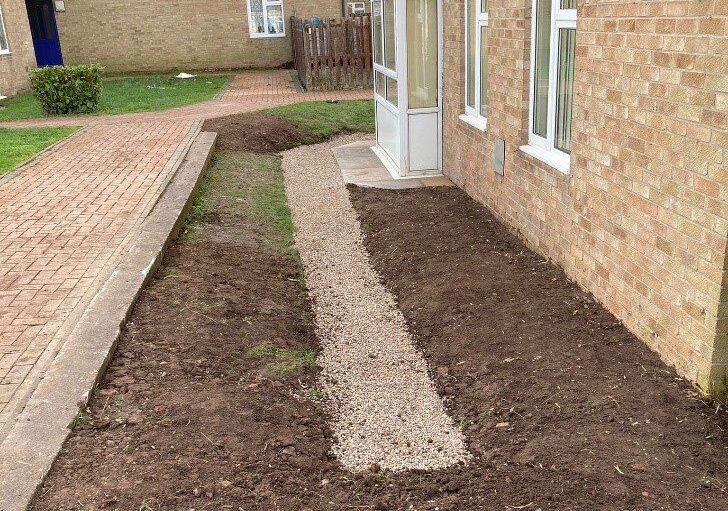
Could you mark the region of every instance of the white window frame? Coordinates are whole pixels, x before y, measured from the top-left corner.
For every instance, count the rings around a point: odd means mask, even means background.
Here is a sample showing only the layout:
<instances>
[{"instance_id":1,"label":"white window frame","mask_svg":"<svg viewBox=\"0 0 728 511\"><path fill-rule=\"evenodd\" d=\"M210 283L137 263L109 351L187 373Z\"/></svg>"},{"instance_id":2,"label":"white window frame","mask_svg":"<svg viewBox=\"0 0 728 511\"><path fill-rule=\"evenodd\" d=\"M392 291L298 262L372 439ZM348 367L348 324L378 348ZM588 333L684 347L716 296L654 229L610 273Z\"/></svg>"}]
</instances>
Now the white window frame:
<instances>
[{"instance_id":1,"label":"white window frame","mask_svg":"<svg viewBox=\"0 0 728 511\"><path fill-rule=\"evenodd\" d=\"M254 26L251 5L251 0L247 0L249 30L250 38L265 38L286 37L286 24L285 8L283 4L283 0L262 0L264 19L264 25L265 31L262 33L257 32ZM280 6L283 18L283 32L279 33L269 33L268 8L274 6Z\"/></svg>"},{"instance_id":2,"label":"white window frame","mask_svg":"<svg viewBox=\"0 0 728 511\"><path fill-rule=\"evenodd\" d=\"M529 130L528 145L520 147L524 152L554 167L564 173L569 173L571 156L555 147L557 89L558 85L559 48L558 44L559 30L564 29L576 29L577 19L577 9L561 9L561 0L552 0L550 40L549 87L547 114L547 137L542 137L534 133L535 80L536 62L536 26L537 0L532 0L530 87L529 94Z\"/></svg>"},{"instance_id":3,"label":"white window frame","mask_svg":"<svg viewBox=\"0 0 728 511\"><path fill-rule=\"evenodd\" d=\"M7 55L11 53L10 48L9 36L7 32L6 27L4 20L4 16L2 11L2 7L0 5L0 25L2 25L2 31L4 35L5 39L6 48L0 47L0 55Z\"/></svg>"},{"instance_id":4,"label":"white window frame","mask_svg":"<svg viewBox=\"0 0 728 511\"><path fill-rule=\"evenodd\" d=\"M386 29L384 25L384 21L386 17L385 8L385 4L383 0L373 0L381 3L382 31L381 36L382 60L383 64L379 64L374 59L373 66L373 70L394 80L399 84L399 79L397 69L397 64L399 61L399 51L398 42L400 30L402 27L398 25L403 21L397 15L397 2L392 2L395 14L395 30L394 32L395 40L391 42L395 45L395 68L393 69L386 67ZM384 105L394 112L398 112L398 108L386 98L376 93L376 85L375 88L375 96L384 100ZM372 7L372 16L374 16L374 10ZM377 77L375 72L374 76L375 82ZM374 25L374 19L372 19L372 25Z\"/></svg>"},{"instance_id":5,"label":"white window frame","mask_svg":"<svg viewBox=\"0 0 728 511\"><path fill-rule=\"evenodd\" d=\"M365 13L366 9L365 2L348 2L349 10L350 10L350 14L354 14Z\"/></svg>"},{"instance_id":6,"label":"white window frame","mask_svg":"<svg viewBox=\"0 0 728 511\"><path fill-rule=\"evenodd\" d=\"M487 117L481 115L481 104L483 91L481 90L482 40L482 29L489 26L489 16L488 12L482 13L482 0L466 0L465 9L465 75L464 113L460 117L461 120L483 131L487 130ZM475 93L475 107L469 106L467 92L469 88L468 77L469 61L468 48L469 32L471 28L471 21L468 17L468 7L470 2L475 2L475 61L475 85L474 89Z\"/></svg>"}]
</instances>

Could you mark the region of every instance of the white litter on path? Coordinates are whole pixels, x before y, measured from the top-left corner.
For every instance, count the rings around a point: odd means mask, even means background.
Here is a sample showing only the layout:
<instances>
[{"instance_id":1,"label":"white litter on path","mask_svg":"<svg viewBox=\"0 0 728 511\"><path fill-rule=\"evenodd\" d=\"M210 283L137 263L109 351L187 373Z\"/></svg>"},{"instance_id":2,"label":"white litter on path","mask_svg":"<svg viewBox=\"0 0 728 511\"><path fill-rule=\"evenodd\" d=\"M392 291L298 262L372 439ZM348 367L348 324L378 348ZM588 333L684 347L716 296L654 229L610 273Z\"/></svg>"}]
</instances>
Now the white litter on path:
<instances>
[{"instance_id":1,"label":"white litter on path","mask_svg":"<svg viewBox=\"0 0 728 511\"><path fill-rule=\"evenodd\" d=\"M316 329L323 348L318 362L322 369L320 385L331 412L334 437L333 452L346 468L354 472L363 471L377 463L381 469L394 471L442 469L469 460L464 437L447 413L428 373L427 364L417 348L391 293L387 291L371 264L363 243L360 225L351 203L331 147L356 140L351 137L327 144L302 147L286 152L283 159L286 189L294 223L296 244L301 256L316 317Z\"/></svg>"},{"instance_id":2,"label":"white litter on path","mask_svg":"<svg viewBox=\"0 0 728 511\"><path fill-rule=\"evenodd\" d=\"M189 79L197 77L197 75L189 74L190 73L180 72L176 77L176 78L181 79Z\"/></svg>"}]
</instances>

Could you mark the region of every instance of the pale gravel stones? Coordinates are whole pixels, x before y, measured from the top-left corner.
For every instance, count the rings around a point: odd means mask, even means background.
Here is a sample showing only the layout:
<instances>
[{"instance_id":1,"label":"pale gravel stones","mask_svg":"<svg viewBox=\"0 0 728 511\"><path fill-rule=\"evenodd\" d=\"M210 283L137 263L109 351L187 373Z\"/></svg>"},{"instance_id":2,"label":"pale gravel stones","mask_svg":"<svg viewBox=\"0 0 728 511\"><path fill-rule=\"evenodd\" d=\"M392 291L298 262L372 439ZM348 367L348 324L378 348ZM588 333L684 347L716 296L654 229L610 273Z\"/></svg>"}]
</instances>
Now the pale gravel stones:
<instances>
[{"instance_id":1,"label":"pale gravel stones","mask_svg":"<svg viewBox=\"0 0 728 511\"><path fill-rule=\"evenodd\" d=\"M330 408L335 439L333 451L345 467L353 471L363 471L375 464L385 470L397 471L442 469L469 460L464 437L448 415L429 375L425 360L417 348L392 295L386 289L371 264L363 244L361 230L331 148L356 139L349 137L332 143L297 148L284 154L283 164L287 194L296 230L296 243L301 255L316 316L316 329L323 348L318 361L322 368L320 384Z\"/></svg>"}]
</instances>

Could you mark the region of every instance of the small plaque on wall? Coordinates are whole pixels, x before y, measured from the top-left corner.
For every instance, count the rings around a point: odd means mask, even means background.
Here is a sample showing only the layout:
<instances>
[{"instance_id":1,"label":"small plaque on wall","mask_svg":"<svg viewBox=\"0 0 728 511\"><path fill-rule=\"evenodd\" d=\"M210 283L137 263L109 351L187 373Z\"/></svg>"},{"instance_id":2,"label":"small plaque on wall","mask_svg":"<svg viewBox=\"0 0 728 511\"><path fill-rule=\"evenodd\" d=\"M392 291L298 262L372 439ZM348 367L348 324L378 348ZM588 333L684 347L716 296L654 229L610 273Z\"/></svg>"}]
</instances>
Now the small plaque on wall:
<instances>
[{"instance_id":1,"label":"small plaque on wall","mask_svg":"<svg viewBox=\"0 0 728 511\"><path fill-rule=\"evenodd\" d=\"M493 165L494 173L497 175L502 176L504 175L505 155L505 141L502 139L495 139L494 146Z\"/></svg>"},{"instance_id":2,"label":"small plaque on wall","mask_svg":"<svg viewBox=\"0 0 728 511\"><path fill-rule=\"evenodd\" d=\"M65 1L63 0L57 0L54 2L55 6L55 11L58 12L65 12L66 10L65 5Z\"/></svg>"}]
</instances>

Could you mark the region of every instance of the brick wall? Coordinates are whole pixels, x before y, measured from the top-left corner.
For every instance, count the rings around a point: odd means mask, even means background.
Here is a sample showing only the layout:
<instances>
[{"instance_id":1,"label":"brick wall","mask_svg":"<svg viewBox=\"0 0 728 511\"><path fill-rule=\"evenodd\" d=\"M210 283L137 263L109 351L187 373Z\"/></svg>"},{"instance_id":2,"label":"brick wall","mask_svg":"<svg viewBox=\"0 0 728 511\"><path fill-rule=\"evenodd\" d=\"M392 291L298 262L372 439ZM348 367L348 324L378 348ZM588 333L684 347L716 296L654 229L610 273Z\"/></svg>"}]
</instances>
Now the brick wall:
<instances>
[{"instance_id":1,"label":"brick wall","mask_svg":"<svg viewBox=\"0 0 728 511\"><path fill-rule=\"evenodd\" d=\"M35 67L35 57L24 0L0 0L0 4L4 18L11 55L0 55L0 95L10 95L28 86L28 72Z\"/></svg>"},{"instance_id":2,"label":"brick wall","mask_svg":"<svg viewBox=\"0 0 728 511\"><path fill-rule=\"evenodd\" d=\"M531 0L489 0L489 127L486 134L458 120L464 100L464 0L445 1L444 72L444 172L513 228L536 250L562 266L570 277L590 291L643 340L683 374L707 390L710 381L728 373L728 261L726 254L728 231L728 3L724 0L579 0L571 174L565 175L518 150L528 139L529 68ZM505 177L495 176L491 167L494 138L506 140Z\"/></svg>"},{"instance_id":3,"label":"brick wall","mask_svg":"<svg viewBox=\"0 0 728 511\"><path fill-rule=\"evenodd\" d=\"M66 13L56 13L64 59L67 64L90 62L102 63L111 72L176 69L267 67L282 65L292 60L290 38L249 38L247 0L179 0L175 1L125 0L102 2L95 0L65 0ZM341 17L341 0L283 0L286 20L293 15L306 16Z\"/></svg>"}]
</instances>

